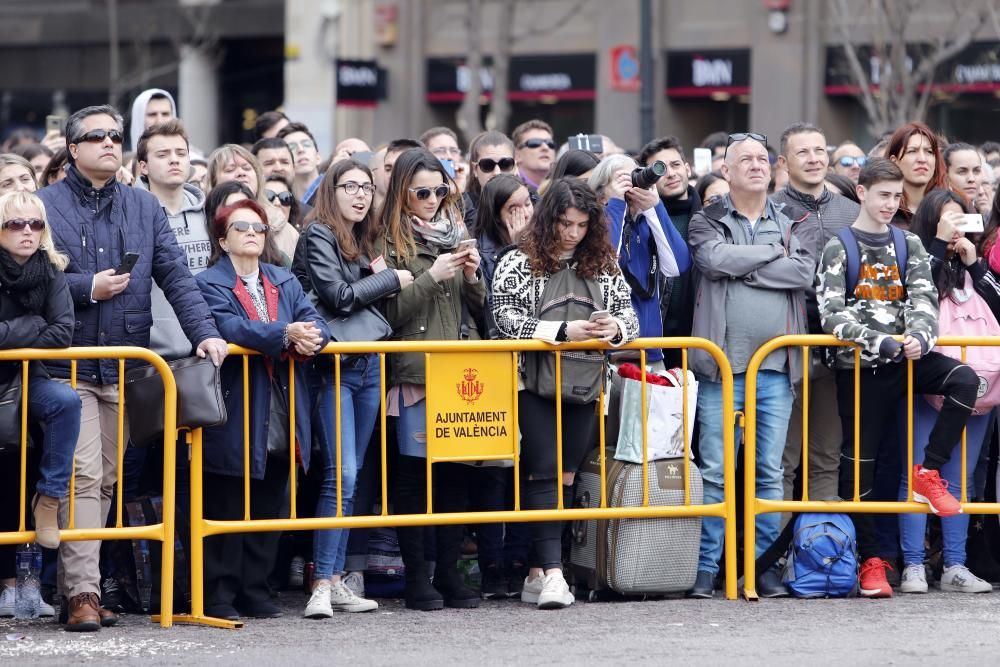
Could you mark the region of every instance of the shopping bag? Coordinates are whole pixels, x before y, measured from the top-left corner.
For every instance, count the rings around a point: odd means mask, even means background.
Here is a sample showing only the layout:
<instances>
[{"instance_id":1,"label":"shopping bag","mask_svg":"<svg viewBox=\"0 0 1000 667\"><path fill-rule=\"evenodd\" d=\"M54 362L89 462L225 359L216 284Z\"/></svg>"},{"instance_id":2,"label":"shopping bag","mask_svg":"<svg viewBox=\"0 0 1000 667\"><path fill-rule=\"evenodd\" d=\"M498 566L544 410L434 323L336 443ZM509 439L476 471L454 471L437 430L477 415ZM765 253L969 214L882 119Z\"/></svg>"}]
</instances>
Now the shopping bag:
<instances>
[{"instance_id":1,"label":"shopping bag","mask_svg":"<svg viewBox=\"0 0 1000 667\"><path fill-rule=\"evenodd\" d=\"M664 376L673 382L673 386L664 386L647 381L646 387L647 431L647 461L683 457L685 450L683 421L684 415L684 389L677 377L682 376L678 368ZM623 378L620 408L621 417L615 459L635 463L642 463L642 384L639 380ZM695 421L698 384L689 370L687 386L687 435L689 452Z\"/></svg>"}]
</instances>

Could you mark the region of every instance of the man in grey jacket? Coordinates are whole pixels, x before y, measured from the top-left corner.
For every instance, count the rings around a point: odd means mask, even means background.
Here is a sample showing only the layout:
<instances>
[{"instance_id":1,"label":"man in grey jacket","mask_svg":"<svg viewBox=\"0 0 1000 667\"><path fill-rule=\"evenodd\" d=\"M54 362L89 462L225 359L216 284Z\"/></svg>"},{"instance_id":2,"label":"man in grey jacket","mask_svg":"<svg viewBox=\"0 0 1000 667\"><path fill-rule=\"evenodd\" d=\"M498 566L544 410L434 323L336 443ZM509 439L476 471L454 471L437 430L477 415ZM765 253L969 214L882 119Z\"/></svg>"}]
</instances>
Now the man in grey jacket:
<instances>
[{"instance_id":1,"label":"man in grey jacket","mask_svg":"<svg viewBox=\"0 0 1000 667\"><path fill-rule=\"evenodd\" d=\"M731 189L729 196L693 215L689 227L689 243L698 273L692 336L710 339L721 347L730 361L734 375L735 410L743 410L747 364L756 350L776 335L806 333L804 291L812 282L815 270L814 261L801 247L791 230L791 223L767 197L770 169L765 136L753 133L730 134L723 169ZM780 349L766 358L757 377L757 463L756 496L767 499L782 499L781 461L792 402L792 383L801 376L801 364L794 355ZM700 429L699 443L706 504L723 501L723 428L734 428L722 420L722 387L719 369L710 355L698 350L691 350L691 367L699 379L697 416ZM710 599L723 547L724 522L718 517L704 517L696 583L689 596ZM779 532L780 515L766 514L758 517L756 551L758 556L774 542ZM757 590L761 596L774 597L787 594L777 571L769 568L760 574Z\"/></svg>"},{"instance_id":2,"label":"man in grey jacket","mask_svg":"<svg viewBox=\"0 0 1000 667\"><path fill-rule=\"evenodd\" d=\"M842 229L854 223L861 207L855 202L826 188L825 183L829 162L825 135L818 127L805 123L794 123L784 130L781 137L778 163L787 166L789 185L772 196L772 200L792 222L793 233L817 269L826 243ZM835 374L820 362L821 349L814 349L810 365L808 498L818 500L837 499L841 443L841 425L837 410ZM801 460L803 411L801 386L800 382L796 387L796 397L788 427L787 440L782 462L784 471L784 499L792 500L796 473ZM815 287L810 285L806 291L806 304L809 333L823 334L816 298Z\"/></svg>"}]
</instances>

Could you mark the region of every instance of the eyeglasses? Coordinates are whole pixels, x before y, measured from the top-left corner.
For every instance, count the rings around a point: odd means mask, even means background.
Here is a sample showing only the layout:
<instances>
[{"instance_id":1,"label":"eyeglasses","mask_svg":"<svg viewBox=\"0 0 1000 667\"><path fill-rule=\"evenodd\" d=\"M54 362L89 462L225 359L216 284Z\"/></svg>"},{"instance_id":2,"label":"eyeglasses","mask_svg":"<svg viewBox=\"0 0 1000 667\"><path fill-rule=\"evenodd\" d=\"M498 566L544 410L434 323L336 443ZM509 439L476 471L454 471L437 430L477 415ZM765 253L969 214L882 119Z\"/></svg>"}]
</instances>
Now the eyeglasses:
<instances>
[{"instance_id":1,"label":"eyeglasses","mask_svg":"<svg viewBox=\"0 0 1000 667\"><path fill-rule=\"evenodd\" d=\"M243 233L248 232L251 228L255 233L262 234L269 232L269 225L259 222L236 221L230 224L227 230L234 229L238 232Z\"/></svg>"},{"instance_id":2,"label":"eyeglasses","mask_svg":"<svg viewBox=\"0 0 1000 667\"><path fill-rule=\"evenodd\" d=\"M721 201L725 196L721 194L716 194L710 196L705 199L704 204L709 205Z\"/></svg>"},{"instance_id":3,"label":"eyeglasses","mask_svg":"<svg viewBox=\"0 0 1000 667\"><path fill-rule=\"evenodd\" d=\"M3 222L2 227L5 229L15 231L22 231L27 227L36 232L44 230L45 224L41 219L12 219Z\"/></svg>"},{"instance_id":4,"label":"eyeglasses","mask_svg":"<svg viewBox=\"0 0 1000 667\"><path fill-rule=\"evenodd\" d=\"M276 192L265 188L265 194L268 201L273 204L276 199L277 199L281 206L291 206L294 200L294 195L290 192L285 191L283 192Z\"/></svg>"},{"instance_id":5,"label":"eyeglasses","mask_svg":"<svg viewBox=\"0 0 1000 667\"><path fill-rule=\"evenodd\" d=\"M376 187L371 183L358 183L354 181L348 181L344 183L335 185L335 188L343 188L348 195L356 195L360 189L365 195L370 196L374 194Z\"/></svg>"},{"instance_id":6,"label":"eyeglasses","mask_svg":"<svg viewBox=\"0 0 1000 667\"><path fill-rule=\"evenodd\" d=\"M557 147L556 143L550 139L545 140L537 138L529 139L523 142L520 147L525 148L537 149L544 145L554 151Z\"/></svg>"},{"instance_id":7,"label":"eyeglasses","mask_svg":"<svg viewBox=\"0 0 1000 667\"><path fill-rule=\"evenodd\" d=\"M286 143L287 147L294 153L303 150L314 149L315 145L312 141L304 138L301 142L290 142Z\"/></svg>"},{"instance_id":8,"label":"eyeglasses","mask_svg":"<svg viewBox=\"0 0 1000 667\"><path fill-rule=\"evenodd\" d=\"M108 129L98 129L87 132L80 136L72 143L77 144L85 142L88 143L100 143L104 142L106 138L110 138L114 144L123 144L123 133L116 129L106 130Z\"/></svg>"},{"instance_id":9,"label":"eyeglasses","mask_svg":"<svg viewBox=\"0 0 1000 667\"><path fill-rule=\"evenodd\" d=\"M508 172L513 170L515 166L515 160L509 157L505 157L498 160L496 160L489 158L482 158L476 163L480 170L487 173L492 173L498 166L501 172Z\"/></svg>"},{"instance_id":10,"label":"eyeglasses","mask_svg":"<svg viewBox=\"0 0 1000 667\"><path fill-rule=\"evenodd\" d=\"M437 199L442 199L447 196L450 190L449 186L443 184L434 188L426 187L408 188L409 191L414 193L418 200L427 200L433 192Z\"/></svg>"},{"instance_id":11,"label":"eyeglasses","mask_svg":"<svg viewBox=\"0 0 1000 667\"><path fill-rule=\"evenodd\" d=\"M735 133L728 135L726 150L725 152L727 155L729 146L735 143L741 142L747 139L752 139L759 142L766 147L767 139L766 135L752 132L746 132L742 133Z\"/></svg>"},{"instance_id":12,"label":"eyeglasses","mask_svg":"<svg viewBox=\"0 0 1000 667\"><path fill-rule=\"evenodd\" d=\"M863 167L867 163L867 158L864 156L853 157L849 156L843 156L838 161L839 165L846 168L856 165L859 167Z\"/></svg>"},{"instance_id":13,"label":"eyeglasses","mask_svg":"<svg viewBox=\"0 0 1000 667\"><path fill-rule=\"evenodd\" d=\"M462 154L460 149L458 147L440 146L430 151L436 156L443 159L460 158Z\"/></svg>"}]
</instances>

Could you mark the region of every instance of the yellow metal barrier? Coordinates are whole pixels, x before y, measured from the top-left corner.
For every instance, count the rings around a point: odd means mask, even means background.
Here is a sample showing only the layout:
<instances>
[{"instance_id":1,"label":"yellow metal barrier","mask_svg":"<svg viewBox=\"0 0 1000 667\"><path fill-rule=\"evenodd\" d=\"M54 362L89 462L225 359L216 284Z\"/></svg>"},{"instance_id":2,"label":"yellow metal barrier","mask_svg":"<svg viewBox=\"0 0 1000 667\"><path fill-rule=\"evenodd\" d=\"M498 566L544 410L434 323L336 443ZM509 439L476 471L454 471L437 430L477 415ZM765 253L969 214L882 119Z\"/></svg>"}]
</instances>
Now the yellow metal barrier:
<instances>
[{"instance_id":1,"label":"yellow metal barrier","mask_svg":"<svg viewBox=\"0 0 1000 667\"><path fill-rule=\"evenodd\" d=\"M145 348L108 346L55 349L16 349L0 350L0 361L22 361L22 412L21 416L19 529L15 532L0 533L0 544L23 544L35 541L35 533L26 529L27 421L27 401L30 390L29 361L71 360L71 385L76 389L77 361L83 359L118 359L118 364L117 483L117 501L115 509L115 527L75 529L75 505L74 490L75 470L70 482L69 527L60 531L61 541L142 539L162 542L161 614L152 617L164 627L172 626L173 612L175 479L176 465L176 387L172 373L164 360ZM153 366L161 376L164 386L164 460L163 483L163 520L160 524L130 527L123 525L122 462L125 449L124 436L124 381L125 363L127 359L143 361Z\"/></svg>"},{"instance_id":2,"label":"yellow metal barrier","mask_svg":"<svg viewBox=\"0 0 1000 667\"><path fill-rule=\"evenodd\" d=\"M755 352L748 365L745 384L745 422L744 595L747 600L756 600L756 516L763 513L787 512L873 513L882 514L907 513L930 513L927 505L914 502L912 498L913 438L913 362L907 360L907 457L908 497L906 502L881 501L861 502L859 493L860 403L860 347L826 335L787 335L770 340ZM854 487L852 500L828 501L809 500L808 477L808 396L809 368L812 348L827 347L854 347ZM778 349L800 347L803 355L803 405L802 500L794 501L761 499L756 497L756 403L757 373L767 356ZM964 431L961 440L962 474L960 501L966 513L1000 514L1000 503L968 503L967 487L966 435ZM967 347L1000 346L1000 337L941 336L936 343L939 347L960 347L964 361Z\"/></svg>"},{"instance_id":3,"label":"yellow metal barrier","mask_svg":"<svg viewBox=\"0 0 1000 667\"><path fill-rule=\"evenodd\" d=\"M245 512L243 521L206 520L203 515L203 456L201 431L193 433L191 464L191 552L192 614L175 616L173 621L227 628L241 627L241 623L206 616L204 609L204 539L210 536L234 533L483 523L706 516L721 517L725 523L725 552L726 598L736 599L735 457L733 428L724 428L724 502L708 505L691 505L688 478L690 464L686 394L683 426L685 433L685 504L681 506L649 506L648 463L643 465L643 501L640 507L608 507L605 473L603 396L600 405L599 433L601 448L601 496L599 506L592 508L569 508L564 505L561 484L557 485L557 510L520 510L520 480L515 475L515 510L434 514L429 491L427 514L389 514L386 439L386 354L423 352L431 359L439 355L500 353L512 355L516 411L516 355L520 352L562 352L574 350L612 350L607 344L596 342L563 344L555 346L532 340L514 341L455 341L331 343L322 352L334 356L334 377L336 382L337 466L339 478L341 457L339 392L340 354L378 354L380 362L381 408L381 515L342 516L339 503L336 517L298 518L294 497L296 462L291 456L289 472L292 492L289 519L250 520L249 512L249 417L245 408L244 431ZM734 426L733 379L730 364L720 348L708 340L695 338L655 338L638 340L613 350L639 350L640 364L645 367L647 348L682 349L686 393L687 350L694 348L710 354L720 368L723 400L723 421ZM230 345L230 355L243 355L244 407L249 406L247 357L258 352ZM509 456L452 456L435 459L452 461L493 460L506 457L518 466L516 447ZM561 404L557 400L557 470L562 470ZM290 373L290 406L294 406L294 373ZM432 488L432 456L428 460L428 489ZM294 409L289 409L290 433L294 434ZM556 385L560 386L560 367L557 354ZM644 460L647 449L645 422L643 430ZM429 371L428 384L439 380ZM645 409L645 377L643 381L643 405ZM338 477L338 502L341 485Z\"/></svg>"}]
</instances>

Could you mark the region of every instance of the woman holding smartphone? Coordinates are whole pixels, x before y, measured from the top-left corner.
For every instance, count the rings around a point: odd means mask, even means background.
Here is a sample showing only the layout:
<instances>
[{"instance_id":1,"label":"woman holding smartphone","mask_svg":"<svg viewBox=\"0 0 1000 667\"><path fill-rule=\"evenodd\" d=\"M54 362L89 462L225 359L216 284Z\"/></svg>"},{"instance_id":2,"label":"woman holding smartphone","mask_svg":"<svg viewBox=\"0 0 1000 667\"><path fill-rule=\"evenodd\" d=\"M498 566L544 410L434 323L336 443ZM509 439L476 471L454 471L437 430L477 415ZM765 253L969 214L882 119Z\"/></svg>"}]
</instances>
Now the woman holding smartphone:
<instances>
[{"instance_id":1,"label":"woman holding smartphone","mask_svg":"<svg viewBox=\"0 0 1000 667\"><path fill-rule=\"evenodd\" d=\"M449 178L438 158L423 148L404 151L395 162L381 213L381 227L385 235L381 250L389 269L410 272L414 281L382 304L396 340L410 341L479 339L475 321L484 310L485 288L480 269L480 255L473 244L460 244L468 235L459 212L457 192L450 190ZM398 417L397 428L399 455L397 466L395 508L398 513L410 514L423 513L426 507L426 382L424 353L391 354L386 413ZM436 565L432 587L424 554L424 529L420 527L400 527L397 531L406 573L405 605L410 609L433 610L444 606L468 608L479 606L479 595L465 587L456 567L463 533L462 525L436 526ZM434 508L441 513L465 510L469 467L456 463L436 463L433 472Z\"/></svg>"},{"instance_id":2,"label":"woman holding smartphone","mask_svg":"<svg viewBox=\"0 0 1000 667\"><path fill-rule=\"evenodd\" d=\"M636 338L640 326L630 299L630 289L619 268L604 219L604 210L592 189L575 177L555 180L540 201L532 222L516 248L499 257L492 285L492 313L502 338L537 339L552 343L604 340L616 347ZM550 509L556 506L558 483L569 488L585 456L597 416L597 391L578 397L576 385L586 385L588 376L599 389L603 373L603 355L597 354L596 371L575 360L580 353L562 354L562 466L557 470L556 450L556 405L554 388L532 377L530 359L525 358L524 389L519 392L518 409L521 432L522 505L527 509ZM536 522L531 524L533 547L528 575L522 587L521 600L544 609L558 609L572 604L573 598L561 570L561 522ZM549 307L543 314L539 304L554 304L567 295L588 295L594 307L584 320L578 305L561 310ZM569 490L564 490L563 499L571 497ZM565 390L568 378L573 391ZM552 353L533 353L538 358Z\"/></svg>"}]
</instances>

